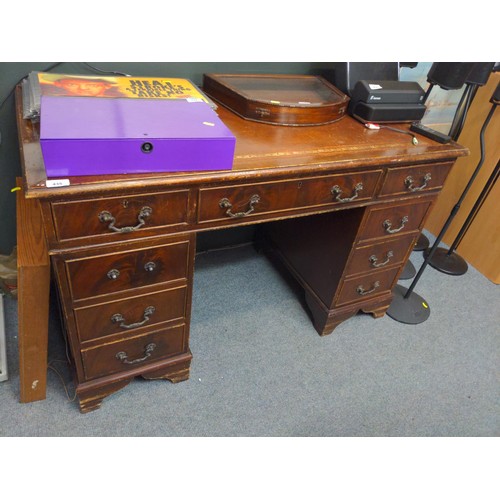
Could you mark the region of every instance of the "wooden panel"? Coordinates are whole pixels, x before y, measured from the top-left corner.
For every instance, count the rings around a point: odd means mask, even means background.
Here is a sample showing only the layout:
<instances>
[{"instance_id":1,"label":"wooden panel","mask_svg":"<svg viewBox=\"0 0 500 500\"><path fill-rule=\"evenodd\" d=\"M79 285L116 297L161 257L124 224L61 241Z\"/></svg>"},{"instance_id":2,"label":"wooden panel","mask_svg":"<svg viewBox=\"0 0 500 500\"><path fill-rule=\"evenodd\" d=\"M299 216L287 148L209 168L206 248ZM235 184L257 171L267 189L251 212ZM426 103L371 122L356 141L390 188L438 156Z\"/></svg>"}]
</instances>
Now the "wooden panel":
<instances>
[{"instance_id":1,"label":"wooden panel","mask_svg":"<svg viewBox=\"0 0 500 500\"><path fill-rule=\"evenodd\" d=\"M91 379L108 375L119 372L125 372L134 367L143 366L163 358L170 357L186 352L187 348L185 338L185 324L175 327L117 342L110 343L87 349L82 350L85 374L87 379ZM124 359L117 357L118 353L123 353ZM155 347L148 348L152 343Z\"/></svg>"},{"instance_id":2,"label":"wooden panel","mask_svg":"<svg viewBox=\"0 0 500 500\"><path fill-rule=\"evenodd\" d=\"M119 252L89 257L85 256L66 260L66 269L73 300L113 293L155 284L165 283L187 277L189 246L189 242L185 241L171 244L124 252Z\"/></svg>"},{"instance_id":3,"label":"wooden panel","mask_svg":"<svg viewBox=\"0 0 500 500\"><path fill-rule=\"evenodd\" d=\"M331 307L336 293L348 258L355 240L359 225L364 213L365 208L357 208L351 210L321 214L314 217L304 217L265 224L262 228L262 232L284 263L306 290L311 290L327 307Z\"/></svg>"},{"instance_id":4,"label":"wooden panel","mask_svg":"<svg viewBox=\"0 0 500 500\"><path fill-rule=\"evenodd\" d=\"M113 234L120 236L132 233L139 235L145 230L153 228L160 228L187 223L189 190L171 192L138 194L131 196L114 197L74 201L54 202L52 208L56 236L59 241L74 239L97 235L101 236ZM114 226L119 229L137 227L137 230L118 233L109 227L112 222L103 220L103 215L106 211L115 219ZM150 214L141 216L146 213L145 208L151 208Z\"/></svg>"},{"instance_id":5,"label":"wooden panel","mask_svg":"<svg viewBox=\"0 0 500 500\"><path fill-rule=\"evenodd\" d=\"M465 258L476 269L489 279L496 284L500 284L500 230L499 217L500 183L497 181L473 221L457 249L458 254Z\"/></svg>"},{"instance_id":6,"label":"wooden panel","mask_svg":"<svg viewBox=\"0 0 500 500\"><path fill-rule=\"evenodd\" d=\"M479 88L470 109L462 132L459 138L459 143L470 149L470 156L458 159L449 176L447 181L425 226L434 235L438 234L470 179L480 160L480 144L479 137L481 129L492 106L490 100L500 80L500 73L493 73L485 86ZM489 193L488 203L484 203L480 213L474 220L457 249L457 253L495 283L499 283L500 256L499 245L500 220L498 213L499 186ZM485 157L483 165L456 215L443 238L443 243L449 246L452 244L496 165L500 155L500 113L497 108L485 133Z\"/></svg>"},{"instance_id":7,"label":"wooden panel","mask_svg":"<svg viewBox=\"0 0 500 500\"><path fill-rule=\"evenodd\" d=\"M247 212L251 207L250 199L257 196L259 201L252 205L254 210L247 215L252 218L275 212L295 210L306 207L319 207L327 205L344 204L335 198L345 199L353 197L353 202L372 199L381 173L381 169L370 172L351 173L347 175L335 175L322 177L300 178L284 182L274 182L254 184L234 185L224 187L200 189L198 222L207 222L233 219L227 213L227 207L221 206L221 200L226 199L232 204L231 213ZM334 187L338 187L336 193L331 194ZM361 188L356 188L361 183Z\"/></svg>"},{"instance_id":8,"label":"wooden panel","mask_svg":"<svg viewBox=\"0 0 500 500\"><path fill-rule=\"evenodd\" d=\"M47 360L50 274L50 264L39 204L38 200L29 200L25 198L24 191L20 189L17 193L16 205L17 219L17 258L18 280L18 333L20 377L20 401L24 403L45 399L46 395ZM22 186L21 180L17 179L18 188Z\"/></svg>"}]
</instances>

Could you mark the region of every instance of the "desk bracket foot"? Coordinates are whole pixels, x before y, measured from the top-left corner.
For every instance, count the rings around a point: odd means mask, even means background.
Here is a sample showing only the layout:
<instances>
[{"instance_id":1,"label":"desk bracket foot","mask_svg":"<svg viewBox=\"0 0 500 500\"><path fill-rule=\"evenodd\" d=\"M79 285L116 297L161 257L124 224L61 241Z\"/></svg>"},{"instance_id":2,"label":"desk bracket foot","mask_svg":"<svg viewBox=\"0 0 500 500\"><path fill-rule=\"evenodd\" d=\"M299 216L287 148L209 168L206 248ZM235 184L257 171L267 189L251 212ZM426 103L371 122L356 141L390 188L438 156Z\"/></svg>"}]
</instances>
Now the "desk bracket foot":
<instances>
[{"instance_id":1,"label":"desk bracket foot","mask_svg":"<svg viewBox=\"0 0 500 500\"><path fill-rule=\"evenodd\" d=\"M334 309L327 309L323 303L310 292L306 291L306 301L312 316L313 323L315 328L321 336L331 334L335 328L343 322L356 314L360 311L371 314L375 318L380 318L384 316L390 305L392 296L386 294L367 303L361 304L352 304Z\"/></svg>"},{"instance_id":2,"label":"desk bracket foot","mask_svg":"<svg viewBox=\"0 0 500 500\"><path fill-rule=\"evenodd\" d=\"M369 308L364 308L361 310L365 313L373 314L372 315L373 317L377 319L383 317L388 309L390 305L390 302L389 304L374 306L373 308L367 307Z\"/></svg>"},{"instance_id":3,"label":"desk bracket foot","mask_svg":"<svg viewBox=\"0 0 500 500\"><path fill-rule=\"evenodd\" d=\"M356 308L352 309L352 308L340 310L328 310L321 301L309 292L306 289L305 296L307 305L311 313L314 327L321 337L332 333L336 327L346 320L355 315L358 309Z\"/></svg>"},{"instance_id":4,"label":"desk bracket foot","mask_svg":"<svg viewBox=\"0 0 500 500\"><path fill-rule=\"evenodd\" d=\"M124 380L121 380L103 387L97 386L93 388L91 383L89 388L78 387L77 392L80 410L81 413L88 413L100 408L104 398L116 392L129 384L132 378Z\"/></svg>"},{"instance_id":5,"label":"desk bracket foot","mask_svg":"<svg viewBox=\"0 0 500 500\"><path fill-rule=\"evenodd\" d=\"M118 373L90 381L83 382L77 386L77 392L81 413L87 413L100 408L104 398L118 391L130 383L137 375L147 380L166 379L174 383L180 382L189 378L189 373L192 356L190 350L172 359L160 360L148 366L139 368L129 371L126 375Z\"/></svg>"}]
</instances>

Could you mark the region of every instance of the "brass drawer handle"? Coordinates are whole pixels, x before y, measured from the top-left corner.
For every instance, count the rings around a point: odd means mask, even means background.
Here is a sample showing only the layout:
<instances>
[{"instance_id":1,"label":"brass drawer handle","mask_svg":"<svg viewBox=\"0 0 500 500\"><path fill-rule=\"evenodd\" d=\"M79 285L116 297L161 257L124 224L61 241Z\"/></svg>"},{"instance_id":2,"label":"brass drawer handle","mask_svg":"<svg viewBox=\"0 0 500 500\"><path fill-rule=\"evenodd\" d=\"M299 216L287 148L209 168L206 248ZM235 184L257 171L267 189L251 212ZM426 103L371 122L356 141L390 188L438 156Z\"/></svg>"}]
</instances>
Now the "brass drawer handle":
<instances>
[{"instance_id":1,"label":"brass drawer handle","mask_svg":"<svg viewBox=\"0 0 500 500\"><path fill-rule=\"evenodd\" d=\"M113 323L119 323L120 328L127 329L131 329L136 328L142 326L149 321L150 317L155 311L155 306L148 306L144 311L143 315L144 319L140 322L129 324L125 324L125 319L123 315L119 313L115 314L110 318Z\"/></svg>"},{"instance_id":2,"label":"brass drawer handle","mask_svg":"<svg viewBox=\"0 0 500 500\"><path fill-rule=\"evenodd\" d=\"M419 186L413 186L414 181L412 176L411 175L407 177L406 178L404 182L408 190L414 192L422 190L426 187L427 187L428 183L431 179L431 175L430 173L426 173L423 178L423 183Z\"/></svg>"},{"instance_id":3,"label":"brass drawer handle","mask_svg":"<svg viewBox=\"0 0 500 500\"><path fill-rule=\"evenodd\" d=\"M127 233L135 231L145 225L145 219L152 215L152 208L145 206L141 208L141 209L138 215L138 224L135 226L127 226L119 228L115 226L116 218L108 211L101 211L98 216L101 223L109 223L108 228L113 231L121 233Z\"/></svg>"},{"instance_id":4,"label":"brass drawer handle","mask_svg":"<svg viewBox=\"0 0 500 500\"><path fill-rule=\"evenodd\" d=\"M394 256L393 251L389 251L386 253L386 257L385 261L379 263L377 258L375 254L369 257L369 260L372 267L379 268L384 266L388 264L393 256Z\"/></svg>"},{"instance_id":5,"label":"brass drawer handle","mask_svg":"<svg viewBox=\"0 0 500 500\"><path fill-rule=\"evenodd\" d=\"M132 360L127 359L128 355L124 351L118 352L115 356L118 360L125 364L134 364L142 362L149 358L154 350L157 346L153 342L145 346L144 355L143 357Z\"/></svg>"},{"instance_id":6,"label":"brass drawer handle","mask_svg":"<svg viewBox=\"0 0 500 500\"><path fill-rule=\"evenodd\" d=\"M219 201L219 206L224 209L226 209L226 215L233 218L239 218L247 216L254 211L254 205L260 202L260 197L258 194L254 194L249 201L249 209L245 212L239 212L233 213L231 210L233 206L227 198L224 198Z\"/></svg>"},{"instance_id":7,"label":"brass drawer handle","mask_svg":"<svg viewBox=\"0 0 500 500\"><path fill-rule=\"evenodd\" d=\"M388 219L383 222L383 226L386 232L390 234L393 234L398 232L402 230L405 226L409 219L408 216L404 216L401 220L400 226L397 228L392 229L392 222Z\"/></svg>"},{"instance_id":8,"label":"brass drawer handle","mask_svg":"<svg viewBox=\"0 0 500 500\"><path fill-rule=\"evenodd\" d=\"M359 192L363 190L363 185L361 182L355 185L352 196L348 198L342 198L341 196L343 191L341 187L337 185L333 186L331 190L331 194L335 196L335 200L339 202L344 203L352 201L358 197L359 193Z\"/></svg>"},{"instance_id":9,"label":"brass drawer handle","mask_svg":"<svg viewBox=\"0 0 500 500\"><path fill-rule=\"evenodd\" d=\"M367 290L364 289L362 285L359 285L356 289L356 291L359 295L364 296L373 293L376 289L380 287L380 283L379 281L375 281L371 288Z\"/></svg>"}]
</instances>

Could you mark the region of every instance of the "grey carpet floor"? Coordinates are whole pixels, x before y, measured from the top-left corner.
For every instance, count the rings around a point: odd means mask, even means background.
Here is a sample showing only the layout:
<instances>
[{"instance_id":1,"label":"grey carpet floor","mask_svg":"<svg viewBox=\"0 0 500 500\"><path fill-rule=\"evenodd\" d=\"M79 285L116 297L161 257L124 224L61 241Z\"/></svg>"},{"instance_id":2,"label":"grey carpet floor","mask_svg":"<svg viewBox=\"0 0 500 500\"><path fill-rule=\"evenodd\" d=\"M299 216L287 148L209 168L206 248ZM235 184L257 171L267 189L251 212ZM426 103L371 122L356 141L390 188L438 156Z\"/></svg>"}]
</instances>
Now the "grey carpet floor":
<instances>
[{"instance_id":1,"label":"grey carpet floor","mask_svg":"<svg viewBox=\"0 0 500 500\"><path fill-rule=\"evenodd\" d=\"M76 401L70 401L56 372L48 370L47 400L26 404L18 403L19 383L17 340L17 302L5 297L9 380L0 383L0 436L401 436L496 436L500 434L499 403L500 289L471 267L464 276L449 276L428 267L415 290L427 300L431 308L430 319L419 325L404 325L387 316L378 319L362 313L343 323L332 335L320 337L313 328L299 291L263 256L247 246L234 249L199 254L196 261L191 333L192 366L190 380L180 383L136 379L124 389L105 399L100 410L80 415ZM55 311L51 317L49 358L64 380L70 397L75 390L65 360L63 339ZM422 252L414 252L410 258L418 269L422 261Z\"/></svg>"}]
</instances>

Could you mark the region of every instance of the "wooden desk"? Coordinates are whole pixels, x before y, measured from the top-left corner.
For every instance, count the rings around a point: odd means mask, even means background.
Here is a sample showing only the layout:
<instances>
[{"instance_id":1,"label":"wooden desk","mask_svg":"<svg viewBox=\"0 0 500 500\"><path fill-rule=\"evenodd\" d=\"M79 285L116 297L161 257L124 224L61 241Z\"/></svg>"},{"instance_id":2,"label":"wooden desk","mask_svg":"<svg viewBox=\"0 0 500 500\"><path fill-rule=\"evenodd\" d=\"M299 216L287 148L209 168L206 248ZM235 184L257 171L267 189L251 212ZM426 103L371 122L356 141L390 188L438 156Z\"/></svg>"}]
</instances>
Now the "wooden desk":
<instances>
[{"instance_id":1,"label":"wooden desk","mask_svg":"<svg viewBox=\"0 0 500 500\"><path fill-rule=\"evenodd\" d=\"M419 146L412 145L410 136L386 130L370 131L349 117L330 125L306 127L285 127L248 122L220 107L219 115L237 138L233 171L225 171L83 177L72 177L70 187L47 188L37 128L22 119L19 91L17 112L26 198L39 199L49 252L62 303L63 316L71 350L81 411L86 412L99 407L103 398L127 385L136 376L152 379L164 378L176 382L187 379L192 356L188 345L196 238L197 232L249 224L260 224L263 244L279 257L304 288L314 325L320 335L330 334L340 323L360 311L381 317L391 303L391 290L396 283L435 200L456 158L468 154L466 149L454 143L444 145L419 137ZM120 233L121 228L135 228Z\"/></svg>"}]
</instances>

